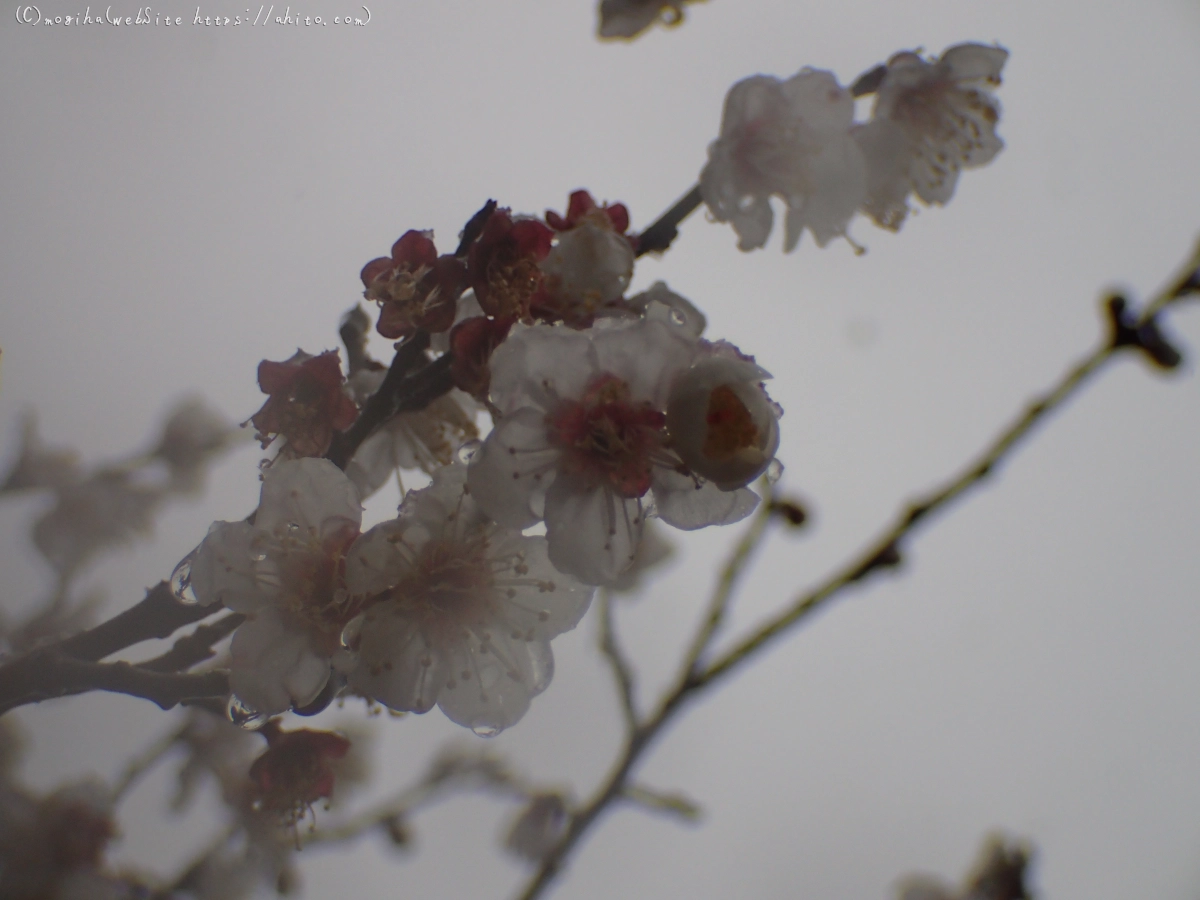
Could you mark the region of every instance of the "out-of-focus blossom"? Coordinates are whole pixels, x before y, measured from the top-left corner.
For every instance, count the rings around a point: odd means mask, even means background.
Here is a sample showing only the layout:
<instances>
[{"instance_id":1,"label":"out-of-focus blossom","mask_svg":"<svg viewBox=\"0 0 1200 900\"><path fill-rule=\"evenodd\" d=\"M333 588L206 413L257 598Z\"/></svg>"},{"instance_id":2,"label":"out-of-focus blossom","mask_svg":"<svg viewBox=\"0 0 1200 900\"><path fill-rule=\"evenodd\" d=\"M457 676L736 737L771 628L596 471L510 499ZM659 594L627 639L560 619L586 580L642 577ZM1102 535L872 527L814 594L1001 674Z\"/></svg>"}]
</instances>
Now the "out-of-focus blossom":
<instances>
[{"instance_id":1,"label":"out-of-focus blossom","mask_svg":"<svg viewBox=\"0 0 1200 900\"><path fill-rule=\"evenodd\" d=\"M510 209L494 210L486 222L478 239L470 248L467 264L470 284L483 311L489 316L501 319L529 319L530 305L542 282L542 274L539 265L550 254L553 232L541 221L525 218L512 219Z\"/></svg>"},{"instance_id":2,"label":"out-of-focus blossom","mask_svg":"<svg viewBox=\"0 0 1200 900\"><path fill-rule=\"evenodd\" d=\"M550 639L574 627L587 609L593 591L555 569L547 559L545 539L493 524L479 509L466 486L466 466L454 465L438 470L429 488L407 494L397 519L379 525L364 534L347 553L346 585L356 599L367 607L352 643L360 657L350 682L360 692L396 710L426 712L436 703L450 719L488 737L518 722L534 697L548 686L554 670Z\"/></svg>"},{"instance_id":3,"label":"out-of-focus blossom","mask_svg":"<svg viewBox=\"0 0 1200 900\"><path fill-rule=\"evenodd\" d=\"M31 411L21 418L21 443L18 456L0 485L0 492L48 488L62 488L80 479L76 452L67 449L47 447L42 441L38 432L36 417Z\"/></svg>"},{"instance_id":4,"label":"out-of-focus blossom","mask_svg":"<svg viewBox=\"0 0 1200 900\"><path fill-rule=\"evenodd\" d=\"M534 863L540 862L558 843L565 833L569 820L566 802L562 795L551 792L539 794L531 798L508 829L504 845L506 850L518 857Z\"/></svg>"},{"instance_id":5,"label":"out-of-focus blossom","mask_svg":"<svg viewBox=\"0 0 1200 900\"><path fill-rule=\"evenodd\" d=\"M35 523L33 533L34 544L59 574L68 575L76 571L101 551L128 543L138 536L145 536L151 532L154 515L165 497L165 490L135 482L129 473L121 471L101 471L84 481L64 486L56 491L56 505Z\"/></svg>"},{"instance_id":6,"label":"out-of-focus blossom","mask_svg":"<svg viewBox=\"0 0 1200 900\"><path fill-rule=\"evenodd\" d=\"M471 409L476 404L462 393L454 392L437 398L422 410L395 415L389 419L360 445L344 471L358 489L361 499L366 499L391 478L397 470L419 469L431 475L435 470L452 462L454 449L479 437ZM368 397L381 384L385 375L384 371L363 369L350 380L356 392Z\"/></svg>"},{"instance_id":7,"label":"out-of-focus blossom","mask_svg":"<svg viewBox=\"0 0 1200 900\"><path fill-rule=\"evenodd\" d=\"M420 329L432 332L446 331L453 322L457 299L467 285L467 273L463 263L451 255L438 256L430 231L409 230L392 247L390 258L378 258L366 264L360 275L365 288L364 297L382 304L377 329L382 336L393 339L405 337Z\"/></svg>"},{"instance_id":8,"label":"out-of-focus blossom","mask_svg":"<svg viewBox=\"0 0 1200 900\"><path fill-rule=\"evenodd\" d=\"M193 798L202 778L208 776L214 779L226 804L236 808L244 802L247 774L250 762L261 749L261 739L257 734L234 725L226 718L198 708L191 708L186 711L186 722L179 732L178 743L186 752L176 776L177 784L171 803L173 809L183 810Z\"/></svg>"},{"instance_id":9,"label":"out-of-focus blossom","mask_svg":"<svg viewBox=\"0 0 1200 900\"><path fill-rule=\"evenodd\" d=\"M665 409L674 383L693 363L698 351L695 340L680 326L647 319L580 332L540 325L513 334L493 355L491 397L502 417L470 464L471 493L489 515L505 525L521 529L545 518L550 559L558 569L591 584L612 584L634 561L648 507L645 496L652 491L657 514L669 524L689 529L739 520L755 507L758 497L745 488L725 492L689 471L671 445Z\"/></svg>"},{"instance_id":10,"label":"out-of-focus blossom","mask_svg":"<svg viewBox=\"0 0 1200 900\"><path fill-rule=\"evenodd\" d=\"M12 785L0 785L0 895L7 900L41 900L60 897L62 889L94 879L98 885L108 881L100 873L105 848L117 832L112 817L112 799L107 789L95 782L82 782L59 789L47 797L38 798Z\"/></svg>"},{"instance_id":11,"label":"out-of-focus blossom","mask_svg":"<svg viewBox=\"0 0 1200 900\"><path fill-rule=\"evenodd\" d=\"M847 225L867 195L867 168L861 149L851 136L855 100L830 72L806 68L786 81L760 74L735 83L726 97L720 136L709 148L709 160L699 179L704 200L716 221L730 222L739 236L739 248L745 251L765 246L775 219L769 197L779 197L787 206L784 248L791 252L807 227L820 247L845 233Z\"/></svg>"},{"instance_id":12,"label":"out-of-focus blossom","mask_svg":"<svg viewBox=\"0 0 1200 900\"><path fill-rule=\"evenodd\" d=\"M258 382L261 390L271 396L251 420L264 449L278 435L287 442L281 451L291 458L321 456L328 449L334 433L348 428L357 418L357 407L343 389L344 380L337 351L327 351L315 357L299 349L294 356L283 362L262 361L258 368Z\"/></svg>"},{"instance_id":13,"label":"out-of-focus blossom","mask_svg":"<svg viewBox=\"0 0 1200 900\"><path fill-rule=\"evenodd\" d=\"M333 732L302 729L286 732L270 723L260 731L268 740L268 749L254 761L249 770L254 806L265 812L279 817L288 824L294 824L304 817L314 803L332 796L335 782L334 763L348 754L351 745L348 738Z\"/></svg>"},{"instance_id":14,"label":"out-of-focus blossom","mask_svg":"<svg viewBox=\"0 0 1200 900\"><path fill-rule=\"evenodd\" d=\"M601 39L633 38L657 22L670 26L678 25L683 19L683 8L685 4L696 0L601 0L599 8L599 21L598 34Z\"/></svg>"},{"instance_id":15,"label":"out-of-focus blossom","mask_svg":"<svg viewBox=\"0 0 1200 900\"><path fill-rule=\"evenodd\" d=\"M1019 842L1014 843L998 836L992 836L986 840L977 861L960 888L955 889L936 877L921 875L908 877L897 885L897 900L1030 900L1031 894L1026 884L1031 853L1029 847Z\"/></svg>"},{"instance_id":16,"label":"out-of-focus blossom","mask_svg":"<svg viewBox=\"0 0 1200 900\"><path fill-rule=\"evenodd\" d=\"M868 192L862 209L880 226L898 231L908 212L908 194L914 193L927 204L946 204L953 196L960 170L988 164L1004 146L996 131L1001 106L989 90L999 86L1008 51L999 47L968 43L949 47L938 60L925 61L917 52L901 52L890 58L878 89L872 121L855 128L853 133L868 162Z\"/></svg>"},{"instance_id":17,"label":"out-of-focus blossom","mask_svg":"<svg viewBox=\"0 0 1200 900\"><path fill-rule=\"evenodd\" d=\"M198 490L202 485L206 467L211 460L230 445L237 431L225 418L211 409L200 398L188 398L178 404L171 413L165 425L161 439L153 452L154 456L164 461L169 467L172 489L188 492Z\"/></svg>"},{"instance_id":18,"label":"out-of-focus blossom","mask_svg":"<svg viewBox=\"0 0 1200 900\"><path fill-rule=\"evenodd\" d=\"M265 472L260 504L251 522L216 522L200 546L191 568L191 584L197 598L204 605L218 602L249 617L235 632L231 646L231 688L240 701L259 712L272 715L311 702L325 686L343 627L356 612L342 581L345 551L358 536L362 510L354 484L327 460L305 458L278 463Z\"/></svg>"},{"instance_id":19,"label":"out-of-focus blossom","mask_svg":"<svg viewBox=\"0 0 1200 900\"><path fill-rule=\"evenodd\" d=\"M628 212L622 204L599 206L585 189L571 193L566 217L549 210L545 219L556 232L555 245L541 265L544 276L541 290L532 305L534 315L547 321L562 320L575 327L587 327L599 311L620 301L632 277L635 256L632 241L625 235L629 222Z\"/></svg>"}]
</instances>

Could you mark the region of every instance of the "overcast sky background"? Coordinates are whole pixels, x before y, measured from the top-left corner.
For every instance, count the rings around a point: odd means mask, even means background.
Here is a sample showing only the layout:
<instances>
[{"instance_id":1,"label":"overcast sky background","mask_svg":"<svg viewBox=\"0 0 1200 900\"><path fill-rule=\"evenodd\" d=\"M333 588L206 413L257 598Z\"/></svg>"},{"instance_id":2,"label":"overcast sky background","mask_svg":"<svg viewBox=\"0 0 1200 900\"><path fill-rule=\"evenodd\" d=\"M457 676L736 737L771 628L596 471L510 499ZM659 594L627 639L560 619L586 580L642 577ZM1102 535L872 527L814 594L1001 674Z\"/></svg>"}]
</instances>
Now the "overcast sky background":
<instances>
[{"instance_id":1,"label":"overcast sky background","mask_svg":"<svg viewBox=\"0 0 1200 900\"><path fill-rule=\"evenodd\" d=\"M646 226L696 180L730 84L758 71L787 77L803 65L832 69L845 83L897 50L994 40L1012 51L1000 94L1006 149L989 168L965 174L949 207L920 211L894 236L858 220L852 234L870 250L860 258L844 243L739 253L732 230L695 214L665 258L639 262L636 287L662 278L708 313L710 338L729 338L776 375L771 394L783 405L783 488L810 502L815 524L804 534L773 537L740 598L728 633L744 630L859 549L907 498L953 472L1099 337L1098 297L1114 285L1142 297L1161 284L1200 234L1199 4L1192 0L1067 2L715 0L690 8L686 25L623 45L596 42L591 3L554 0L441 1L374 6L368 27L27 27L0 15L0 347L0 453L15 452L20 411L34 407L49 441L76 445L90 462L114 458L150 439L170 402L196 390L235 421L258 409L257 361L336 347L336 320L360 296L359 268L410 228L433 228L443 250L487 197L526 212L561 209L575 187L629 205L635 229ZM999 828L1037 843L1036 884L1053 900L1196 900L1200 895L1200 476L1200 396L1193 362L1165 378L1130 358L1111 367L977 492L918 536L901 571L852 592L689 711L646 759L643 780L696 798L707 815L693 828L624 808L604 820L555 892L563 900L625 897L883 899L904 872L962 873L986 832ZM347 852L305 854L307 896L507 897L523 875L496 847L509 807L468 797L418 819L416 854L400 858L372 837ZM586 795L618 748L618 708L588 620L555 643L557 677L520 724L491 743L524 772ZM168 717L142 701L93 695L22 712L35 740L26 773L39 786L90 771L110 777L142 742L169 727ZM680 537L677 567L619 614L647 699L666 682L733 528ZM153 541L116 556L85 579L108 589L114 611L169 572L215 519L240 518L257 500L255 450L249 445L218 467L205 498L172 506ZM211 821L164 829L159 816L168 785L159 777L128 801L116 856L168 872L196 847ZM437 713L380 723L378 791L408 783L445 740L478 741ZM34 599L50 579L26 537L38 500L0 506L0 559L6 608ZM1200 311L1185 307L1168 324L1184 345L1200 349ZM327 18L357 11L330 0L295 7ZM201 4L202 14L243 14L231 0ZM82 14L85 4L46 2L44 14ZM195 4L162 4L190 22Z\"/></svg>"}]
</instances>

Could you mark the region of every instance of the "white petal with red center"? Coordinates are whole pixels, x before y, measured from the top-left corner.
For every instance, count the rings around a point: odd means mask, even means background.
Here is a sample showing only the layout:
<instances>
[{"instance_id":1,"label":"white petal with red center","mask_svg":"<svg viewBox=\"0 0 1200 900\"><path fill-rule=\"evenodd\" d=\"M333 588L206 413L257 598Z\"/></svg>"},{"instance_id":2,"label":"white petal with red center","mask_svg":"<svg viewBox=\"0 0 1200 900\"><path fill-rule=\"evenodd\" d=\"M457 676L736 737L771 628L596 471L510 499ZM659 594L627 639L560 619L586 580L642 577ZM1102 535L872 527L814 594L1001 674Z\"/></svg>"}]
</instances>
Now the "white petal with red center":
<instances>
[{"instance_id":1,"label":"white petal with red center","mask_svg":"<svg viewBox=\"0 0 1200 900\"><path fill-rule=\"evenodd\" d=\"M679 330L659 321L642 320L631 325L594 329L593 343L599 370L618 376L628 385L633 401L647 401L658 410L664 407L674 379L678 373L689 365L695 354L695 341Z\"/></svg>"},{"instance_id":2,"label":"white petal with red center","mask_svg":"<svg viewBox=\"0 0 1200 900\"><path fill-rule=\"evenodd\" d=\"M621 498L604 484L590 484L576 476L560 475L546 494L545 515L550 562L561 571L575 576L586 584L603 585L612 583L632 564L641 533L644 519L640 500Z\"/></svg>"},{"instance_id":3,"label":"white petal with red center","mask_svg":"<svg viewBox=\"0 0 1200 900\"><path fill-rule=\"evenodd\" d=\"M597 372L595 352L587 334L568 329L542 325L516 330L492 354L490 364L491 373L490 398L504 414L529 405L550 411L560 398L578 396Z\"/></svg>"}]
</instances>

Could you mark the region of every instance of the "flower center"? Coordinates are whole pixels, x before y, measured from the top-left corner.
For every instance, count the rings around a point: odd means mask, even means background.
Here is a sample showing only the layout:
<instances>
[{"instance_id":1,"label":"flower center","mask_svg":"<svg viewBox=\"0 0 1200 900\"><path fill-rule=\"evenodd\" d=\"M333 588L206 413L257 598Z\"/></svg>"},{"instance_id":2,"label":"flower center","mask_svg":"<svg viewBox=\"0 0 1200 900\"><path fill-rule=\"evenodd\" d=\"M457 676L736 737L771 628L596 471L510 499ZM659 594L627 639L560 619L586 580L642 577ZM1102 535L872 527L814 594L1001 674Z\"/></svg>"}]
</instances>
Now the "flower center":
<instances>
[{"instance_id":1,"label":"flower center","mask_svg":"<svg viewBox=\"0 0 1200 900\"><path fill-rule=\"evenodd\" d=\"M707 430L702 451L706 457L715 461L728 461L747 448L759 447L763 441L748 408L728 385L721 385L710 393L706 417Z\"/></svg>"},{"instance_id":2,"label":"flower center","mask_svg":"<svg viewBox=\"0 0 1200 900\"><path fill-rule=\"evenodd\" d=\"M393 588L392 595L399 603L417 612L423 617L436 620L455 619L467 614L490 595L494 584L494 574L487 558L487 541L481 538L475 540L431 539L420 550L412 574Z\"/></svg>"},{"instance_id":3,"label":"flower center","mask_svg":"<svg viewBox=\"0 0 1200 900\"><path fill-rule=\"evenodd\" d=\"M650 489L654 456L661 451L664 440L665 414L644 402L633 402L628 383L606 372L590 382L581 399L564 401L546 418L551 442L563 452L563 467L566 472L586 477L589 481L605 483L620 496L631 499L643 496Z\"/></svg>"}]
</instances>

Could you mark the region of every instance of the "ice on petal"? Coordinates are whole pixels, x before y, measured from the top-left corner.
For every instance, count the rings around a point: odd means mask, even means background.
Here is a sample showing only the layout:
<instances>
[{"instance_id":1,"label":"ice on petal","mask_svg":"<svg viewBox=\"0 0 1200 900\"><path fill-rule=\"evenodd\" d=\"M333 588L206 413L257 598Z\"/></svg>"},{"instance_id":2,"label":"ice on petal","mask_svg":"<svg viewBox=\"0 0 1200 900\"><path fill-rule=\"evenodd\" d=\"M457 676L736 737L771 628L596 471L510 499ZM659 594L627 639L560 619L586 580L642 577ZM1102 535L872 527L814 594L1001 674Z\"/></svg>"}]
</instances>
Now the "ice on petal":
<instances>
[{"instance_id":1,"label":"ice on petal","mask_svg":"<svg viewBox=\"0 0 1200 900\"><path fill-rule=\"evenodd\" d=\"M352 522L356 528L361 523L362 509L355 485L332 463L319 457L281 461L267 469L264 478L260 505L255 518L255 527L271 532L295 524L313 536L323 537L330 531L344 526L343 522Z\"/></svg>"},{"instance_id":2,"label":"ice on petal","mask_svg":"<svg viewBox=\"0 0 1200 900\"><path fill-rule=\"evenodd\" d=\"M544 325L514 330L492 355L490 363L491 376L490 395L493 402L504 414L529 405L549 412L561 398L578 396L597 371L594 353L587 335L573 330Z\"/></svg>"},{"instance_id":3,"label":"ice on petal","mask_svg":"<svg viewBox=\"0 0 1200 900\"><path fill-rule=\"evenodd\" d=\"M263 577L264 559L256 559L255 538L258 533L255 527L244 521L214 523L199 548L191 567L191 585L199 603L205 605L219 603L233 610L249 613L270 602L278 593L278 578Z\"/></svg>"}]
</instances>

